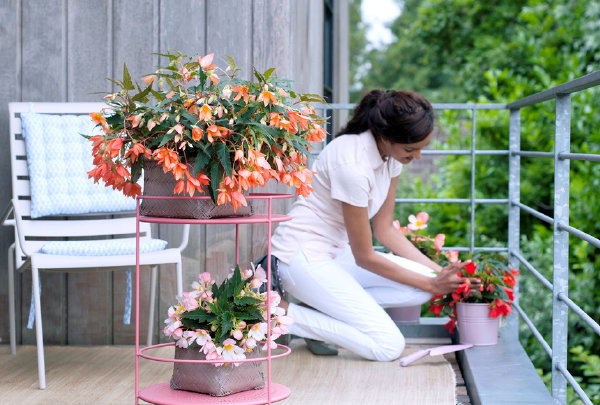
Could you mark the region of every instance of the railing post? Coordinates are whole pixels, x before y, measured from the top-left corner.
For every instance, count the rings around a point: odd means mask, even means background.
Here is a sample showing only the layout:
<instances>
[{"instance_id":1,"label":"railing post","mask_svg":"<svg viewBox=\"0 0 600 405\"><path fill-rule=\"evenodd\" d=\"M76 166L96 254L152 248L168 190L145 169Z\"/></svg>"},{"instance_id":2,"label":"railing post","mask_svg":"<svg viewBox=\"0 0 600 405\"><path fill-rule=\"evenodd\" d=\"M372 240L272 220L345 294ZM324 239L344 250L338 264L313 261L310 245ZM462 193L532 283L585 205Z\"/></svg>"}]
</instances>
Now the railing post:
<instances>
[{"instance_id":1,"label":"railing post","mask_svg":"<svg viewBox=\"0 0 600 405\"><path fill-rule=\"evenodd\" d=\"M558 365L567 366L568 312L568 306L557 297L561 293L568 296L569 244L569 233L560 229L559 224L569 225L570 167L570 159L559 159L558 154L570 152L570 94L559 94L556 98L555 136L554 159L555 171L554 178L554 214L553 237L554 241L553 252L554 265L553 272L553 287L552 354L552 392L555 404L566 405L567 394L566 389L567 382L565 376L558 370Z\"/></svg>"},{"instance_id":2,"label":"railing post","mask_svg":"<svg viewBox=\"0 0 600 405\"><path fill-rule=\"evenodd\" d=\"M509 121L509 171L508 236L509 266L518 270L520 262L512 253L520 253L520 209L514 202L520 202L520 156L514 153L520 151L520 109L511 109ZM517 339L519 335L519 319L517 315L513 315L508 318L507 327L511 337ZM519 300L519 284L514 286L514 303L518 304Z\"/></svg>"},{"instance_id":3,"label":"railing post","mask_svg":"<svg viewBox=\"0 0 600 405\"><path fill-rule=\"evenodd\" d=\"M472 114L472 123L471 146L471 181L470 204L470 230L469 247L471 255L474 251L475 241L475 195L476 189L475 185L476 177L476 157L475 153L476 149L476 114L477 110L474 108L471 110Z\"/></svg>"}]
</instances>

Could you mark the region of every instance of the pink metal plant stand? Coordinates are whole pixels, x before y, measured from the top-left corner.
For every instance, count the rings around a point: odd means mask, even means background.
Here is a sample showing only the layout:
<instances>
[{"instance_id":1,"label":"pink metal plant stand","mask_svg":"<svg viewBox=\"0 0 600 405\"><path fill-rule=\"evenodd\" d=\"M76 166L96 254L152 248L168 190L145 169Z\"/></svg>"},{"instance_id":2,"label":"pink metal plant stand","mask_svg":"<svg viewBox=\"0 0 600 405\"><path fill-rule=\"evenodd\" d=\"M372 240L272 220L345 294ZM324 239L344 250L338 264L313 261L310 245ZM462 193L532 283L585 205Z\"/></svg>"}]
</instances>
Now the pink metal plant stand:
<instances>
[{"instance_id":1,"label":"pink metal plant stand","mask_svg":"<svg viewBox=\"0 0 600 405\"><path fill-rule=\"evenodd\" d=\"M239 263L239 224L249 224L264 223L268 224L268 236L267 291L271 291L271 244L272 224L292 219L286 215L272 214L272 199L293 198L291 194L276 194L262 193L249 195L247 199L267 200L268 204L267 214L258 214L247 217L238 217L207 219L192 219L149 217L142 217L139 210L141 199L180 199L189 197L166 197L138 196L136 210L136 255L135 302L135 405L139 404L140 399L153 404L166 405L230 404L251 405L269 404L288 398L291 393L289 388L271 381L272 360L288 355L292 352L288 346L278 345L285 352L272 356L271 349L267 344L267 357L240 360L239 362L262 361L267 361L267 380L264 388L257 390L252 390L221 397L217 397L186 391L170 389L170 384L166 382L145 387L140 390L139 383L139 359L143 358L154 361L176 362L216 363L221 361L207 360L177 360L173 358L165 358L153 356L144 352L166 346L174 346L175 342L159 344L141 348L139 344L139 302L140 298L139 281L140 258L139 256L140 222L171 224L234 224L236 229L235 244L235 260ZM267 295L267 319L270 319L270 307ZM269 327L266 341L270 340L271 332ZM208 199L208 196L188 198L201 199Z\"/></svg>"}]
</instances>

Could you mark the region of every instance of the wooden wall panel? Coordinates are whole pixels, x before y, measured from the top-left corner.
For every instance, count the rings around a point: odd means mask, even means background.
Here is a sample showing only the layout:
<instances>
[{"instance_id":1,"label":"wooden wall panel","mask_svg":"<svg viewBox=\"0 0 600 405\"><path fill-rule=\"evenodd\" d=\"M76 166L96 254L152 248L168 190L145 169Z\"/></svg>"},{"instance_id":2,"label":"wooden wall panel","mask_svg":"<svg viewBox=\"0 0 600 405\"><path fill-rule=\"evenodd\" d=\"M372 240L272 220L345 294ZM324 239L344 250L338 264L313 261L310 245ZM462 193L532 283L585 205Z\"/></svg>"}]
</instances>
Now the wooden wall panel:
<instances>
[{"instance_id":1,"label":"wooden wall panel","mask_svg":"<svg viewBox=\"0 0 600 405\"><path fill-rule=\"evenodd\" d=\"M112 31L112 2L108 0L68 0L67 55L67 101L102 101L104 95L111 92L112 84L107 80L112 74Z\"/></svg>"},{"instance_id":2,"label":"wooden wall panel","mask_svg":"<svg viewBox=\"0 0 600 405\"><path fill-rule=\"evenodd\" d=\"M141 83L141 77L153 72L158 61L158 56L152 54L158 52L158 0L113 0L113 50L113 73L116 78L122 79L123 64L126 64L133 80Z\"/></svg>"},{"instance_id":3,"label":"wooden wall panel","mask_svg":"<svg viewBox=\"0 0 600 405\"><path fill-rule=\"evenodd\" d=\"M152 53L176 48L191 55L215 52L219 65L225 65L225 55L233 56L243 71L243 77L249 78L252 65L259 70L276 67L276 75L294 80L297 91L320 93L322 86L322 0L226 0L222 1L182 0L175 2L164 0L46 0L43 7L30 0L9 0L0 4L1 27L0 61L4 62L0 78L4 84L0 90L0 131L8 129L7 101L82 101L97 100L102 96L93 92L108 92L114 90L105 77L122 78L123 62L127 64L134 80L153 72L160 58ZM133 338L133 326L122 325L125 284L124 270L113 273L42 273L42 299L46 342L53 344L89 344L103 343L130 344ZM222 279L235 261L235 226L192 226L188 248L184 251L184 289L188 288L199 272L210 270ZM267 225L241 225L240 230L240 263L256 259L266 251ZM175 301L175 272L172 266L162 266L159 279L160 300L155 319L157 330L162 324L167 308ZM26 272L18 289L21 327L23 331L21 343L35 343L33 331L24 329L28 312L31 286L30 275ZM5 308L6 249L13 239L12 232L0 228L0 308ZM154 226L155 235L169 241L171 247L179 245L181 232L179 226ZM145 338L149 268L143 268L142 274L141 338ZM289 187L273 183L256 192L294 192ZM287 213L292 200L274 202L274 213ZM9 171L8 150L0 148L0 170ZM8 339L7 319L0 316L0 339ZM8 189L10 176L1 176L0 185ZM256 212L266 212L266 204L258 202ZM0 205L9 201L6 195Z\"/></svg>"},{"instance_id":4,"label":"wooden wall panel","mask_svg":"<svg viewBox=\"0 0 600 405\"><path fill-rule=\"evenodd\" d=\"M111 2L92 0L67 0L67 7L66 27L67 65L67 101L102 101L102 97L111 91L111 83L105 79L112 74L110 65L112 46L110 25L112 16ZM112 271L103 270L98 272L71 272L67 274L67 342L75 344L112 344Z\"/></svg>"},{"instance_id":5,"label":"wooden wall panel","mask_svg":"<svg viewBox=\"0 0 600 405\"><path fill-rule=\"evenodd\" d=\"M252 77L252 31L253 27L252 16L252 2L248 1L230 0L222 0L218 2L207 2L206 47L206 53L215 52L216 56L215 63L224 68L228 65L226 56L231 56L241 69L239 78L250 79Z\"/></svg>"},{"instance_id":6,"label":"wooden wall panel","mask_svg":"<svg viewBox=\"0 0 600 405\"><path fill-rule=\"evenodd\" d=\"M206 0L183 0L176 3L162 0L159 7L160 19L158 34L158 47L161 53L172 50L176 50L193 57L205 54L205 39ZM196 279L199 269L200 256L205 248L204 226L191 226L190 241L188 247L184 252L184 274L183 283L184 291L190 289L191 282ZM176 289L176 275L174 266L162 266L159 275L159 303L157 307L155 321L156 329L160 330L164 326L163 322L166 317L168 308L175 303ZM182 226L173 225L160 225L158 236L163 239L168 241L170 247L179 246L181 239ZM157 332L160 339L164 340L161 331ZM165 63L165 58L160 58L161 63Z\"/></svg>"},{"instance_id":7,"label":"wooden wall panel","mask_svg":"<svg viewBox=\"0 0 600 405\"><path fill-rule=\"evenodd\" d=\"M0 134L3 146L0 150L0 190L11 190L10 173L10 152L7 146L8 140L6 135L9 130L8 102L20 100L20 84L21 42L20 29L21 25L20 18L20 3L16 0L0 2L0 39L0 67L0 83L4 84L0 88ZM9 341L8 304L7 265L7 250L14 238L14 232L12 227L0 227L0 342L4 343ZM21 303L21 279L20 275L15 275L15 303ZM0 211L9 205L11 192L3 192L0 196ZM17 339L20 339L20 305L16 305L17 315Z\"/></svg>"},{"instance_id":8,"label":"wooden wall panel","mask_svg":"<svg viewBox=\"0 0 600 405\"><path fill-rule=\"evenodd\" d=\"M32 101L66 101L67 96L66 69L67 60L66 55L66 2L62 0L48 0L41 8L35 1L22 1L22 20L21 24L22 46L22 54L21 91L23 100ZM55 344L65 344L67 340L67 294L66 273L58 274L46 272L41 272L40 277L42 284L42 316L43 324L49 326L44 329L44 339L46 343ZM26 318L29 311L31 285L29 277L24 279L30 284L24 286L23 291L27 293L22 296L22 306L26 309L24 314ZM35 343L34 330L24 330L23 341L29 343Z\"/></svg>"}]
</instances>

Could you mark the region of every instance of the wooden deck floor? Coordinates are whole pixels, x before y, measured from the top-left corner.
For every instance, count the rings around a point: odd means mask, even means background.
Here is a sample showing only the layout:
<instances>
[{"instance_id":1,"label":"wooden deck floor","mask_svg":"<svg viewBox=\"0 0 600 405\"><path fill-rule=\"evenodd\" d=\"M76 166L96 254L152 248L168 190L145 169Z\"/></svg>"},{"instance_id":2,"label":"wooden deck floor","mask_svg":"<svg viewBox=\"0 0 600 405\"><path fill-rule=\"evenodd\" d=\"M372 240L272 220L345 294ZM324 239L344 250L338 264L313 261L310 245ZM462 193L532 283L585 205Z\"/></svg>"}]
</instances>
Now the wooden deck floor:
<instances>
[{"instance_id":1,"label":"wooden deck floor","mask_svg":"<svg viewBox=\"0 0 600 405\"><path fill-rule=\"evenodd\" d=\"M273 381L283 384L291 388L292 396L281 403L285 405L360 404L442 405L469 404L465 387L453 354L446 355L446 360L440 357L427 357L411 367L400 368L398 362L380 363L363 360L345 351L334 357L315 356L309 353L301 340L293 340L293 355L273 361ZM51 346L46 348L47 380L47 390L37 390L37 368L35 346L19 346L17 356L10 355L8 346L2 345L0 349L0 405L71 404L98 404L117 405L134 403L134 352L133 347L97 346L91 347ZM172 363L159 363L141 359L140 386L168 381L172 368ZM439 340L409 339L408 351L445 343ZM425 371L425 380L419 380L418 373ZM453 393L454 376L450 368L456 373L456 387ZM419 389L414 385L422 385L422 393L418 393Z\"/></svg>"}]
</instances>

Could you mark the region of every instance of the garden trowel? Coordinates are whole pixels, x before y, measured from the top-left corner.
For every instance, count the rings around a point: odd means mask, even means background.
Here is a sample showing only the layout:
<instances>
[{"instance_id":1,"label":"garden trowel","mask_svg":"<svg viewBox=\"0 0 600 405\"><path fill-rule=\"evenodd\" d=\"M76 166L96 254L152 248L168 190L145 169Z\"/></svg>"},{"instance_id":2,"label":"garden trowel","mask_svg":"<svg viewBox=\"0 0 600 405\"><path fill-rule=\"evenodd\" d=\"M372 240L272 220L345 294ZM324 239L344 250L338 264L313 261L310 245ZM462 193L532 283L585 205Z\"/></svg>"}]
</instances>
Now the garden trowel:
<instances>
[{"instance_id":1,"label":"garden trowel","mask_svg":"<svg viewBox=\"0 0 600 405\"><path fill-rule=\"evenodd\" d=\"M450 345L442 346L420 350L414 353L408 355L400 359L400 366L407 366L417 360L427 355L434 356L440 355L457 351L463 350L469 348L473 346L473 344L464 344L460 345Z\"/></svg>"}]
</instances>

